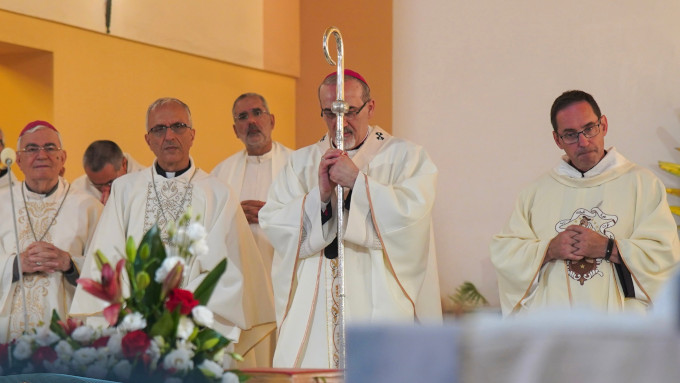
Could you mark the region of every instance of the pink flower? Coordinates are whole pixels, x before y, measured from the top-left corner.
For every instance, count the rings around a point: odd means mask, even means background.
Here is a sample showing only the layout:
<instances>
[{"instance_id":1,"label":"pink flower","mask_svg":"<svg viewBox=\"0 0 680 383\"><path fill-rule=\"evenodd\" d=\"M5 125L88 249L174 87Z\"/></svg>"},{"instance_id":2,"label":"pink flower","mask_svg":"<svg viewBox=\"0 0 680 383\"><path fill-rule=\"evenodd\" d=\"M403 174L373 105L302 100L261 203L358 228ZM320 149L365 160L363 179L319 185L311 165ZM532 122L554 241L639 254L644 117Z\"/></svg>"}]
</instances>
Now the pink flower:
<instances>
[{"instance_id":1,"label":"pink flower","mask_svg":"<svg viewBox=\"0 0 680 383\"><path fill-rule=\"evenodd\" d=\"M198 305L199 303L194 297L192 292L187 290L178 289L171 290L166 303L166 307L169 311L173 311L180 304L180 313L183 315L188 315L194 307Z\"/></svg>"},{"instance_id":2,"label":"pink flower","mask_svg":"<svg viewBox=\"0 0 680 383\"><path fill-rule=\"evenodd\" d=\"M141 330L138 330L127 333L122 339L121 344L123 355L127 358L134 358L140 355L143 355L150 346L151 341L147 334Z\"/></svg>"},{"instance_id":3,"label":"pink flower","mask_svg":"<svg viewBox=\"0 0 680 383\"><path fill-rule=\"evenodd\" d=\"M82 321L74 318L69 317L66 321L59 320L58 322L57 322L68 336L70 336L75 329L81 325L82 325Z\"/></svg>"},{"instance_id":4,"label":"pink flower","mask_svg":"<svg viewBox=\"0 0 680 383\"><path fill-rule=\"evenodd\" d=\"M101 284L89 278L81 278L77 280L77 283L82 286L85 291L109 303L116 303L122 301L121 277L121 272L125 264L125 259L122 259L117 262L115 273L108 262L102 266L101 275Z\"/></svg>"}]
</instances>

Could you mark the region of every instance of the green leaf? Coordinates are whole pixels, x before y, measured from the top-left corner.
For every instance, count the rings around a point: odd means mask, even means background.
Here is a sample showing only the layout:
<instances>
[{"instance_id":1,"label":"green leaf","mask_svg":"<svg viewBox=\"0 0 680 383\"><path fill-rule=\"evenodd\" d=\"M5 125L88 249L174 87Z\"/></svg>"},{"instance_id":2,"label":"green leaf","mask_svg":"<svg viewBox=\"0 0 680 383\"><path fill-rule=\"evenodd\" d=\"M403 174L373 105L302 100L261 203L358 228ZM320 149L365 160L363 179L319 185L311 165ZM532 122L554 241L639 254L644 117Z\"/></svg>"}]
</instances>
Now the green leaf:
<instances>
[{"instance_id":1,"label":"green leaf","mask_svg":"<svg viewBox=\"0 0 680 383\"><path fill-rule=\"evenodd\" d=\"M165 248L161 239L160 231L157 225L154 225L144 236L141 241L138 250L138 257L135 259L134 266L135 275L145 271L150 276L155 275L156 271L166 257ZM141 299L142 304L151 307L158 306L160 299L162 285L154 281L150 281L150 284L143 290L143 296Z\"/></svg>"},{"instance_id":2,"label":"green leaf","mask_svg":"<svg viewBox=\"0 0 680 383\"><path fill-rule=\"evenodd\" d=\"M164 311L164 312L157 322L153 325L150 332L150 336L153 337L160 335L162 337L167 340L174 338L176 329L178 325L179 319L179 310L177 309L172 312L168 311Z\"/></svg>"},{"instance_id":3,"label":"green leaf","mask_svg":"<svg viewBox=\"0 0 680 383\"><path fill-rule=\"evenodd\" d=\"M49 328L62 339L66 338L67 336L66 332L58 322L60 321L60 318L56 310L53 309L52 314L52 316Z\"/></svg>"},{"instance_id":4,"label":"green leaf","mask_svg":"<svg viewBox=\"0 0 680 383\"><path fill-rule=\"evenodd\" d=\"M463 284L458 287L455 294L449 297L455 304L466 306L470 306L487 305L488 302L484 296L479 292L474 284L466 280Z\"/></svg>"},{"instance_id":5,"label":"green leaf","mask_svg":"<svg viewBox=\"0 0 680 383\"><path fill-rule=\"evenodd\" d=\"M210 272L196 289L194 293L194 298L199 301L200 305L206 305L208 302L217 283L219 279L225 271L227 266L227 260L225 257L214 269L210 271Z\"/></svg>"},{"instance_id":6,"label":"green leaf","mask_svg":"<svg viewBox=\"0 0 680 383\"><path fill-rule=\"evenodd\" d=\"M199 351L206 351L211 350L218 351L230 343L231 342L219 333L212 329L208 328L203 328L198 334L194 343L196 344Z\"/></svg>"}]
</instances>

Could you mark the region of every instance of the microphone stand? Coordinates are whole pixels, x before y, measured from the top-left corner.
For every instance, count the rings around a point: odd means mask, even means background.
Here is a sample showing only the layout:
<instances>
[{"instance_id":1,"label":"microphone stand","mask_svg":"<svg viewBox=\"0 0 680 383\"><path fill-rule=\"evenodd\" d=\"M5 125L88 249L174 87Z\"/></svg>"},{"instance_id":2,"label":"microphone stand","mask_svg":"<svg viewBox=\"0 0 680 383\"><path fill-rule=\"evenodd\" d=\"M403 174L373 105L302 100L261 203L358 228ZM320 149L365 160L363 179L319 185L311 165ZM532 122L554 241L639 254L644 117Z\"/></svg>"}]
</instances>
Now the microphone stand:
<instances>
[{"instance_id":1,"label":"microphone stand","mask_svg":"<svg viewBox=\"0 0 680 383\"><path fill-rule=\"evenodd\" d=\"M20 260L21 250L18 235L16 212L13 193L13 186L11 166L13 163L16 155L13 149L9 148L5 148L2 152L2 157L8 170L7 174L9 183L10 195L12 209L13 223L17 252L17 261L20 286L22 297L24 320L24 332L28 334L28 319L26 295L24 286L23 269L21 259Z\"/></svg>"}]
</instances>

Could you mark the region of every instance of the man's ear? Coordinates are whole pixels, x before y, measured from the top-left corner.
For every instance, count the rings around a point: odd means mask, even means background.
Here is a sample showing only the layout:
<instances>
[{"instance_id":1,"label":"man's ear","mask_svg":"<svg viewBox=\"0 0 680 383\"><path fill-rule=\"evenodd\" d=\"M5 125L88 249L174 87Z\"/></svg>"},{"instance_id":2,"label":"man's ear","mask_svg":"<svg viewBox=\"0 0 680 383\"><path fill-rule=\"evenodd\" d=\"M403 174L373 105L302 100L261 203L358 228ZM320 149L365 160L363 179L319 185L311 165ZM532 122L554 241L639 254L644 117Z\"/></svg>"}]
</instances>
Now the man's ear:
<instances>
[{"instance_id":1,"label":"man's ear","mask_svg":"<svg viewBox=\"0 0 680 383\"><path fill-rule=\"evenodd\" d=\"M559 135L553 129L553 132L552 132L554 140L556 144L560 149L564 150L564 149L561 142Z\"/></svg>"}]
</instances>

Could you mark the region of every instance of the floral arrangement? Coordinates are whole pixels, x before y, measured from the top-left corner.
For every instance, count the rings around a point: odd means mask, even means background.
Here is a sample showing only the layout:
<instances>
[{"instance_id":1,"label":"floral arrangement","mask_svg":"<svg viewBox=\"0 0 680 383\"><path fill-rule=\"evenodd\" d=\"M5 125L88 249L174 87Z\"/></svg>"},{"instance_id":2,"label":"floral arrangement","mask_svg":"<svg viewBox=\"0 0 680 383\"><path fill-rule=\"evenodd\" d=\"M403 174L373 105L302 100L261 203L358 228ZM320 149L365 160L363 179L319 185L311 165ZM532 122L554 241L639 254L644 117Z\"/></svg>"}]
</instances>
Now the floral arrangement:
<instances>
[{"instance_id":1,"label":"floral arrangement","mask_svg":"<svg viewBox=\"0 0 680 383\"><path fill-rule=\"evenodd\" d=\"M160 232L156 226L147 232L137 249L132 238L127 239L126 256L113 266L101 252L96 252L96 261L101 273L101 281L81 278L77 281L87 292L109 303L102 313L110 328L96 328L71 318L63 320L54 312L50 323L33 330L6 344L0 344L0 375L19 373L48 372L122 381L181 382L240 382L245 378L232 372L224 372L222 365L226 346L231 342L211 328L214 320L213 314L206 305L218 280L226 269L226 259L222 260L205 278L194 292L182 289L185 266L192 258L207 252L204 227L191 219L188 211L168 230L169 242L167 247L161 242ZM131 287L129 297L124 297L122 278L124 272Z\"/></svg>"}]
</instances>

